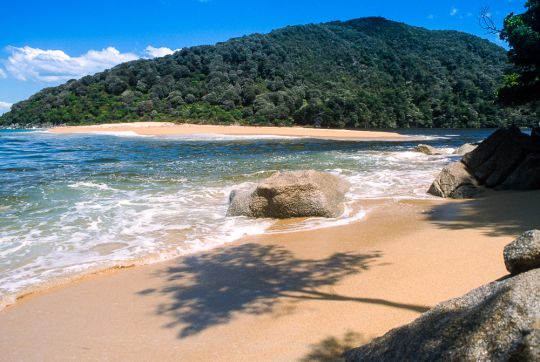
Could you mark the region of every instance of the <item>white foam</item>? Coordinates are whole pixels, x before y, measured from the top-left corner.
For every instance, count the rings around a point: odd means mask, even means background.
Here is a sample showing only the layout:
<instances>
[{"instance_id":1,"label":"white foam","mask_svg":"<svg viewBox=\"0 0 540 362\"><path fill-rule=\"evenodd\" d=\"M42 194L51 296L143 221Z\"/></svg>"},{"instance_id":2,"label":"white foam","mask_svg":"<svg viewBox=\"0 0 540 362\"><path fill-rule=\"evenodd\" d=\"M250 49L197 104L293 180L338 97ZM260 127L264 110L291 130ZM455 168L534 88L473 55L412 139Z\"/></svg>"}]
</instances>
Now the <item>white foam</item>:
<instances>
[{"instance_id":1,"label":"white foam","mask_svg":"<svg viewBox=\"0 0 540 362\"><path fill-rule=\"evenodd\" d=\"M149 262L159 261L200 250L206 250L247 236L268 233L290 232L338 226L362 220L368 211L358 207L358 200L374 198L430 198L426 191L439 170L455 156L451 155L430 156L410 151L347 151L329 151L322 162L317 157L304 159L298 154L279 154L271 156L271 161L251 168L238 176L248 181L238 185L222 181L213 185L190 181L190 177L179 176L171 182L162 184L144 182L129 189L119 187L109 178L106 184L100 180L69 181L63 187L69 187L71 200L59 202L46 199L49 208L28 201L25 219L12 214L13 222L6 220L0 238L0 303L14 302L14 295L51 281L96 270L140 261ZM311 167L326 170L347 178L351 183L344 214L337 218L310 218L273 230L274 220L238 217L226 218L229 194L232 189L245 188L282 165L298 164L305 161L314 163ZM98 247L112 243L117 246L100 253ZM227 136L221 139L253 139L253 136ZM61 193L61 185L54 185L56 192ZM270 138L292 138L278 136Z\"/></svg>"},{"instance_id":2,"label":"white foam","mask_svg":"<svg viewBox=\"0 0 540 362\"><path fill-rule=\"evenodd\" d=\"M68 185L68 187L75 188L93 188L101 190L111 190L111 189L108 185L100 183L86 182L77 182L72 184Z\"/></svg>"},{"instance_id":3,"label":"white foam","mask_svg":"<svg viewBox=\"0 0 540 362\"><path fill-rule=\"evenodd\" d=\"M201 133L199 134L173 135L162 136L165 139L175 139L185 141L223 141L246 140L270 140L289 139L293 139L306 138L302 136L293 136L271 135L238 135L216 134L209 134Z\"/></svg>"},{"instance_id":4,"label":"white foam","mask_svg":"<svg viewBox=\"0 0 540 362\"><path fill-rule=\"evenodd\" d=\"M150 137L152 136L138 134L134 131L103 131L99 130L101 131L90 131L87 133L99 135L104 135L120 137Z\"/></svg>"}]
</instances>

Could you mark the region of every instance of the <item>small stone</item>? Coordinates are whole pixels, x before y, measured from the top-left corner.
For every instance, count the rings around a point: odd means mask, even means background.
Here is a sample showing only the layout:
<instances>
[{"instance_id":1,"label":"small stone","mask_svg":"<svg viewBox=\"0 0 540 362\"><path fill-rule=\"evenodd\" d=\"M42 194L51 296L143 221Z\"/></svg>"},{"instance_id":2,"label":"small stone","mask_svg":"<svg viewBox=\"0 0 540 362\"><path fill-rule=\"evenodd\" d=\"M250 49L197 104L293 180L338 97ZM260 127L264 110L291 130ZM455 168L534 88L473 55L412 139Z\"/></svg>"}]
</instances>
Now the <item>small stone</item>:
<instances>
[{"instance_id":1,"label":"small stone","mask_svg":"<svg viewBox=\"0 0 540 362\"><path fill-rule=\"evenodd\" d=\"M513 274L519 273L536 268L540 268L540 230L531 230L524 233L511 243L505 246L504 251L504 261L508 271Z\"/></svg>"},{"instance_id":2,"label":"small stone","mask_svg":"<svg viewBox=\"0 0 540 362\"><path fill-rule=\"evenodd\" d=\"M443 152L429 145L423 144L420 144L415 147L415 151L423 153L427 155L439 155L443 154Z\"/></svg>"},{"instance_id":3,"label":"small stone","mask_svg":"<svg viewBox=\"0 0 540 362\"><path fill-rule=\"evenodd\" d=\"M479 146L477 145L472 144L468 143L465 143L454 151L453 154L460 155L464 155L474 150Z\"/></svg>"}]
</instances>

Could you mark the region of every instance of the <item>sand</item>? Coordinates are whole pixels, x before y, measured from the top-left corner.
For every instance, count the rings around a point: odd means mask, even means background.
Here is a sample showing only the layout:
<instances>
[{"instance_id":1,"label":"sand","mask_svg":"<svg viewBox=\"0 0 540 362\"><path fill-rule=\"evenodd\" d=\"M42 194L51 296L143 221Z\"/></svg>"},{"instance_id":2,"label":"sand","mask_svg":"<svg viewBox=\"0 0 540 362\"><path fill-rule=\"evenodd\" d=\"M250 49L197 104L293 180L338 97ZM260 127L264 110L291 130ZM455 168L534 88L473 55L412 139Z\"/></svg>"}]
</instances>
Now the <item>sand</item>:
<instances>
[{"instance_id":1,"label":"sand","mask_svg":"<svg viewBox=\"0 0 540 362\"><path fill-rule=\"evenodd\" d=\"M413 319L440 301L457 296L506 274L502 257L502 248L522 232L540 225L540 192L504 192L473 201L415 201L371 200L362 202L368 212L365 220L344 226L317 230L252 237L215 249L163 263L104 273L27 297L0 312L0 348L2 360L159 360L192 361L275 361L320 360L339 353L346 347L363 343Z\"/></svg>"},{"instance_id":2,"label":"sand","mask_svg":"<svg viewBox=\"0 0 540 362\"><path fill-rule=\"evenodd\" d=\"M73 134L76 133L105 133L116 132L133 133L139 135L154 136L205 135L235 135L252 136L256 135L302 137L326 139L375 140L397 140L412 139L412 137L393 132L377 131L365 131L330 129L323 129L296 127L268 127L238 126L183 124L176 124L168 122L135 122L131 123L124 123L108 124L88 126L72 126L51 128L49 131L55 133Z\"/></svg>"}]
</instances>

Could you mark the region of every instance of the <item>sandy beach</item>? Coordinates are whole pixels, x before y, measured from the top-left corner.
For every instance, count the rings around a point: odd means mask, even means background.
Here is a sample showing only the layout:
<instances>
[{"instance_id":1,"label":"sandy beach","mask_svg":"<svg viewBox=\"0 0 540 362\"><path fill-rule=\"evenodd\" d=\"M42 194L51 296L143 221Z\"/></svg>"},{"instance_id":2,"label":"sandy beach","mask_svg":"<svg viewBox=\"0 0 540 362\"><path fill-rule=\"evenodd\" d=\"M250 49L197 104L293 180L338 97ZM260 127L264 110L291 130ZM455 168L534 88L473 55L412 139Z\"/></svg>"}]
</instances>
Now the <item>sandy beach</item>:
<instances>
[{"instance_id":1,"label":"sandy beach","mask_svg":"<svg viewBox=\"0 0 540 362\"><path fill-rule=\"evenodd\" d=\"M135 122L131 123L125 123L107 124L87 126L76 126L58 127L50 129L49 132L70 134L79 133L96 133L127 132L139 135L153 136L198 135L240 135L245 136L256 135L302 137L318 138L323 139L343 139L360 140L364 139L373 140L401 140L411 138L411 137L394 132L378 131L365 131L309 128L297 127L268 127L238 126L183 124L176 124L168 122Z\"/></svg>"},{"instance_id":2,"label":"sandy beach","mask_svg":"<svg viewBox=\"0 0 540 362\"><path fill-rule=\"evenodd\" d=\"M502 256L502 248L523 231L538 226L540 217L537 210L540 199L540 192L494 192L483 198L471 201L416 200L412 201L379 200L361 201L369 212L364 220L345 226L308 231L250 237L209 251L183 257L163 263L103 273L26 297L0 312L0 348L3 360L171 360L194 361L317 361L338 354L348 346L356 346L412 320L440 301L463 294L469 290L506 274Z\"/></svg>"}]
</instances>

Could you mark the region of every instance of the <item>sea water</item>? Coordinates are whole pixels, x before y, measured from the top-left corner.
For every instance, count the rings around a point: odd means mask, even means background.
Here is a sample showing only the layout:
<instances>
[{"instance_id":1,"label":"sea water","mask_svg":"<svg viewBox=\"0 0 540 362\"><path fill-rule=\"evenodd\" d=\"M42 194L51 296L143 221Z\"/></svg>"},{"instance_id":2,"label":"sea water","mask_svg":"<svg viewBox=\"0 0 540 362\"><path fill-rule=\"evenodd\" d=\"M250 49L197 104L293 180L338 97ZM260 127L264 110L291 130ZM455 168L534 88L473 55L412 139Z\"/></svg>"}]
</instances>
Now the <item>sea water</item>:
<instances>
[{"instance_id":1,"label":"sea water","mask_svg":"<svg viewBox=\"0 0 540 362\"><path fill-rule=\"evenodd\" d=\"M371 198L430 198L426 191L442 167L460 156L451 155L452 150L465 142L474 142L486 137L491 131L407 131L415 136L415 140L398 142L317 140L306 138L276 137L208 136L144 137L129 133L62 135L41 131L22 131L0 130L0 307L13 302L17 295L46 285L94 271L113 267L168 259L180 255L217 246L246 236L268 232L273 220L226 216L230 191L264 179L279 170L313 169L335 173L348 179L353 184L348 194L345 213L337 219L311 219L287 226L292 230L338 225L361 219L364 214L362 208L353 212L352 203ZM446 155L428 156L412 151L418 140L446 150Z\"/></svg>"}]
</instances>

